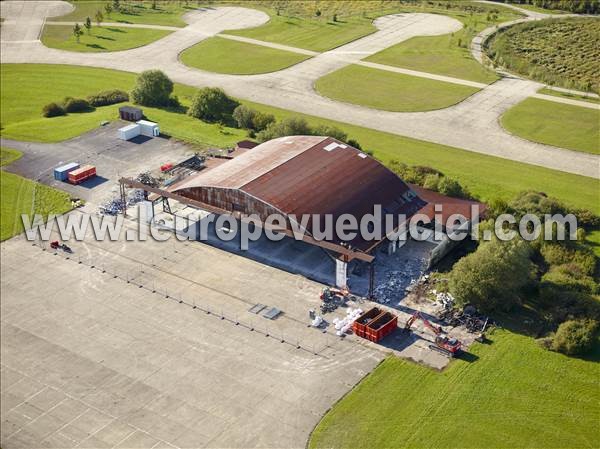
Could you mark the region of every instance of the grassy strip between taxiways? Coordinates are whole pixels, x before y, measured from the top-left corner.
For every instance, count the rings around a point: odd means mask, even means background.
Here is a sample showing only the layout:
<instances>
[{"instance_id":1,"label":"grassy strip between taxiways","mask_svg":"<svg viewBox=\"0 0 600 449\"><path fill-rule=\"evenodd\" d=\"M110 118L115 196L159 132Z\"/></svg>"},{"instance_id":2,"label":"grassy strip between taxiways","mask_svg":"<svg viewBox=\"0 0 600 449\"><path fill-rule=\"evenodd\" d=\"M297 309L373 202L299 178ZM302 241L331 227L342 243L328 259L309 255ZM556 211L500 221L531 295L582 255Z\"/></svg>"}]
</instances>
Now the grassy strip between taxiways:
<instances>
[{"instance_id":1,"label":"grassy strip between taxiways","mask_svg":"<svg viewBox=\"0 0 600 449\"><path fill-rule=\"evenodd\" d=\"M180 56L181 61L188 66L211 72L244 75L264 73L278 71L308 59L310 56L243 42L218 37L214 37L205 40L185 50Z\"/></svg>"},{"instance_id":2,"label":"grassy strip between taxiways","mask_svg":"<svg viewBox=\"0 0 600 449\"><path fill-rule=\"evenodd\" d=\"M434 110L448 107L460 102L480 90L477 88L434 80L356 65L349 65L322 77L315 82L315 89L322 95L337 100L381 110L400 112L414 112Z\"/></svg>"},{"instance_id":3,"label":"grassy strip between taxiways","mask_svg":"<svg viewBox=\"0 0 600 449\"><path fill-rule=\"evenodd\" d=\"M196 9L195 5L184 6L182 2L160 1L154 2L157 8L152 8L153 2L149 1L121 2L121 12L112 10L109 15L105 9L106 4L114 5L112 1L92 1L83 0L72 2L75 9L68 14L56 17L48 18L47 21L78 21L83 23L89 16L91 20L95 20L95 16L98 10L102 13L106 22L118 22L136 24L146 24L172 26L183 27L187 24L182 19L182 14Z\"/></svg>"},{"instance_id":4,"label":"grassy strip between taxiways","mask_svg":"<svg viewBox=\"0 0 600 449\"><path fill-rule=\"evenodd\" d=\"M69 25L47 25L44 28L41 39L43 44L48 47L71 51L86 52L99 52L124 50L143 46L162 38L171 33L171 31L146 28L139 28L117 27L104 25L100 26L93 24L89 34L83 26L84 33L80 38L78 43L73 34L73 26Z\"/></svg>"},{"instance_id":5,"label":"grassy strip between taxiways","mask_svg":"<svg viewBox=\"0 0 600 449\"><path fill-rule=\"evenodd\" d=\"M533 141L587 153L600 154L600 114L598 110L533 98L528 98L507 111L501 118L502 126L510 132L520 137Z\"/></svg>"},{"instance_id":6,"label":"grassy strip between taxiways","mask_svg":"<svg viewBox=\"0 0 600 449\"><path fill-rule=\"evenodd\" d=\"M597 179L579 176L401 136L244 101L243 103L262 111L272 113L279 119L290 117L305 117L312 125L325 124L339 127L384 163L394 159L413 165L425 165L434 167L457 179L483 200L498 198L509 199L521 191L531 189L545 192L577 207L586 207L600 214L599 184ZM135 74L110 70L71 66L19 64L3 64L1 68L1 111L3 119L2 137L20 140L54 142L74 137L97 127L102 120L116 120L118 105L98 108L93 112L74 114L49 119L40 116L43 105L52 101L60 101L64 96L84 97L106 89L118 88L128 90L134 86ZM204 122L191 118L180 111L144 107L144 112L150 119L160 123L161 131L181 139L204 145L229 146L245 137L245 131ZM176 84L175 93L184 105L188 104L196 88ZM52 84L53 90L45 89Z\"/></svg>"},{"instance_id":7,"label":"grassy strip between taxiways","mask_svg":"<svg viewBox=\"0 0 600 449\"><path fill-rule=\"evenodd\" d=\"M24 231L20 214L40 214L46 217L50 214L61 214L71 209L71 202L68 194L4 170L0 170L0 190L1 194L0 215L0 240L5 240ZM6 148L0 148L0 154L1 166L7 165L22 156L18 151Z\"/></svg>"}]
</instances>

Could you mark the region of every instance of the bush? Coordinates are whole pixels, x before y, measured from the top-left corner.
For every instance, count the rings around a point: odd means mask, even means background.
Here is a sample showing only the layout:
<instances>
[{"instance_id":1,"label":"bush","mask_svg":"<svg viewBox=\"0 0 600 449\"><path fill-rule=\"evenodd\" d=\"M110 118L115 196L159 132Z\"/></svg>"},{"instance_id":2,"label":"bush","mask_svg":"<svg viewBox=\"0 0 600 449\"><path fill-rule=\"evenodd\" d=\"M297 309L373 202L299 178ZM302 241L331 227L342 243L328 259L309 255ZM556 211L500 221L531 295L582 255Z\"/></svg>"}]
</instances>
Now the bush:
<instances>
[{"instance_id":1,"label":"bush","mask_svg":"<svg viewBox=\"0 0 600 449\"><path fill-rule=\"evenodd\" d=\"M188 114L193 117L210 122L219 121L223 122L229 120L234 110L238 107L239 103L231 98L220 88L203 88L198 91L194 97L191 105L188 110Z\"/></svg>"},{"instance_id":2,"label":"bush","mask_svg":"<svg viewBox=\"0 0 600 449\"><path fill-rule=\"evenodd\" d=\"M69 113L73 113L89 111L91 108L89 104L86 100L82 99L68 97L64 99L63 106L64 110Z\"/></svg>"},{"instance_id":3,"label":"bush","mask_svg":"<svg viewBox=\"0 0 600 449\"><path fill-rule=\"evenodd\" d=\"M87 97L88 104L93 107L97 107L115 104L123 102L129 101L129 96L127 92L118 89L109 90L100 92L94 95Z\"/></svg>"},{"instance_id":4,"label":"bush","mask_svg":"<svg viewBox=\"0 0 600 449\"><path fill-rule=\"evenodd\" d=\"M440 175L438 174L429 174L425 176L422 187L423 187L430 190L437 191L440 180Z\"/></svg>"},{"instance_id":5,"label":"bush","mask_svg":"<svg viewBox=\"0 0 600 449\"><path fill-rule=\"evenodd\" d=\"M591 249L583 247L576 249L572 249L560 243L544 243L541 247L540 252L546 263L550 265L577 264L585 275L593 276L596 268L596 257Z\"/></svg>"},{"instance_id":6,"label":"bush","mask_svg":"<svg viewBox=\"0 0 600 449\"><path fill-rule=\"evenodd\" d=\"M268 125L266 129L258 133L257 138L261 143L275 138L294 135L311 135L311 129L306 120L302 118L292 118L294 117L285 119L280 122L275 122Z\"/></svg>"},{"instance_id":7,"label":"bush","mask_svg":"<svg viewBox=\"0 0 600 449\"><path fill-rule=\"evenodd\" d=\"M319 136L328 136L336 139L340 141L345 142L347 138L347 134L338 128L331 126L324 125L320 125L312 130L311 134Z\"/></svg>"},{"instance_id":8,"label":"bush","mask_svg":"<svg viewBox=\"0 0 600 449\"><path fill-rule=\"evenodd\" d=\"M257 112L254 116L252 123L254 130L259 132L265 129L272 123L276 122L274 115L260 112Z\"/></svg>"},{"instance_id":9,"label":"bush","mask_svg":"<svg viewBox=\"0 0 600 449\"><path fill-rule=\"evenodd\" d=\"M584 354L590 350L594 342L594 338L598 323L593 320L571 320L563 323L559 326L551 345L552 350L570 355Z\"/></svg>"},{"instance_id":10,"label":"bush","mask_svg":"<svg viewBox=\"0 0 600 449\"><path fill-rule=\"evenodd\" d=\"M141 73L136 80L136 85L131 93L131 97L134 103L147 106L168 106L170 103L170 97L173 90L173 83L161 70L148 70Z\"/></svg>"},{"instance_id":11,"label":"bush","mask_svg":"<svg viewBox=\"0 0 600 449\"><path fill-rule=\"evenodd\" d=\"M66 112L61 105L58 104L53 102L48 104L43 107L42 114L45 117L54 117L59 116L66 115Z\"/></svg>"},{"instance_id":12,"label":"bush","mask_svg":"<svg viewBox=\"0 0 600 449\"><path fill-rule=\"evenodd\" d=\"M542 277L541 281L543 285L550 285L553 289L574 291L593 294L597 292L597 285L592 277L588 276L582 272L581 267L574 263L570 263L554 267Z\"/></svg>"},{"instance_id":13,"label":"bush","mask_svg":"<svg viewBox=\"0 0 600 449\"><path fill-rule=\"evenodd\" d=\"M451 178L443 176L440 180L438 186L438 192L444 195L457 198L469 198L470 194L461 186L459 182Z\"/></svg>"},{"instance_id":14,"label":"bush","mask_svg":"<svg viewBox=\"0 0 600 449\"><path fill-rule=\"evenodd\" d=\"M531 249L527 243L521 240L515 240L504 242L495 240L487 243L481 243L476 252L470 254L458 261L451 272L449 278L449 289L460 305L472 304L481 311L490 312L501 310L506 311L520 303L520 297L523 289L531 283L533 266L530 260Z\"/></svg>"},{"instance_id":15,"label":"bush","mask_svg":"<svg viewBox=\"0 0 600 449\"><path fill-rule=\"evenodd\" d=\"M359 142L353 139L349 139L347 142L347 144L359 150L362 150L362 147ZM372 152L371 153L372 155Z\"/></svg>"},{"instance_id":16,"label":"bush","mask_svg":"<svg viewBox=\"0 0 600 449\"><path fill-rule=\"evenodd\" d=\"M235 121L240 128L247 129L254 129L254 119L257 113L256 111L244 105L238 105L233 112L232 116Z\"/></svg>"}]
</instances>

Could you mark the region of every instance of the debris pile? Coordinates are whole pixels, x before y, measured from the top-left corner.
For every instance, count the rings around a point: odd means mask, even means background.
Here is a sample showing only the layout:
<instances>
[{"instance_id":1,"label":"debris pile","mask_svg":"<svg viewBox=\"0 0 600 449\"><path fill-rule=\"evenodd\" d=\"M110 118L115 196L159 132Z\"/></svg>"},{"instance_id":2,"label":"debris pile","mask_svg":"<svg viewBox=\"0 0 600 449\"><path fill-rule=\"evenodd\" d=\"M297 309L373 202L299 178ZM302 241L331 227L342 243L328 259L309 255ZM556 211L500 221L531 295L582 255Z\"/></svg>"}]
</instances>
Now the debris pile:
<instances>
[{"instance_id":1,"label":"debris pile","mask_svg":"<svg viewBox=\"0 0 600 449\"><path fill-rule=\"evenodd\" d=\"M439 292L434 289L432 292L435 296L437 302L443 306L445 310L451 309L454 307L455 299L452 294L445 292Z\"/></svg>"},{"instance_id":2,"label":"debris pile","mask_svg":"<svg viewBox=\"0 0 600 449\"><path fill-rule=\"evenodd\" d=\"M471 333L483 333L485 330L491 323L488 317L478 314L474 307L470 306L466 306L462 311L450 308L444 310L438 315L439 319L444 321L447 325L455 327L459 326L463 326Z\"/></svg>"},{"instance_id":3,"label":"debris pile","mask_svg":"<svg viewBox=\"0 0 600 449\"><path fill-rule=\"evenodd\" d=\"M336 330L336 335L341 336L347 333L351 328L354 321L362 315L363 311L360 309L353 309L349 308L347 311L346 317L341 319L335 317L332 321Z\"/></svg>"},{"instance_id":4,"label":"debris pile","mask_svg":"<svg viewBox=\"0 0 600 449\"><path fill-rule=\"evenodd\" d=\"M99 207L99 211L101 215L106 215L115 216L122 212L123 208L123 202L120 197L116 197L109 200L104 203ZM127 198L126 204L125 206L129 207L138 203L145 199L145 195L143 190L136 189L130 192Z\"/></svg>"},{"instance_id":5,"label":"debris pile","mask_svg":"<svg viewBox=\"0 0 600 449\"><path fill-rule=\"evenodd\" d=\"M147 172L143 172L139 174L136 178L136 181L140 182L151 187L155 187L156 188L160 186L160 180L151 175L151 174L148 170Z\"/></svg>"},{"instance_id":6,"label":"debris pile","mask_svg":"<svg viewBox=\"0 0 600 449\"><path fill-rule=\"evenodd\" d=\"M427 265L426 260L416 257L413 259L409 259L396 264L396 268L400 265L401 269L390 270L386 270L384 265L381 266L382 270L376 273L376 286L374 289L374 294L376 301L383 304L387 304L393 301L399 301L408 293L412 292L415 287L420 284L422 277Z\"/></svg>"}]
</instances>

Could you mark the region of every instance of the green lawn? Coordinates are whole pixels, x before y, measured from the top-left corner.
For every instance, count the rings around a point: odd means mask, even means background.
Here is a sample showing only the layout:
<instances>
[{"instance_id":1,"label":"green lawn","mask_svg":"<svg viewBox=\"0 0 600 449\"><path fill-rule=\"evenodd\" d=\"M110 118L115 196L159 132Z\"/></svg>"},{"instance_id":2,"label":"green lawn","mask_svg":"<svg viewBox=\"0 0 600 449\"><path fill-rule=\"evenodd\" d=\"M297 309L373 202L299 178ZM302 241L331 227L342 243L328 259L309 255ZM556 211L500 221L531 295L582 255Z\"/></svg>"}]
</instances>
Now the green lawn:
<instances>
[{"instance_id":1,"label":"green lawn","mask_svg":"<svg viewBox=\"0 0 600 449\"><path fill-rule=\"evenodd\" d=\"M41 117L42 106L53 101L61 101L65 96L84 97L107 89L118 88L128 91L133 87L136 75L124 72L110 70L70 66L51 65L3 64L1 68L1 93L2 135L7 138L29 141L54 142L65 140L96 128L104 120L117 120L119 104L97 108L92 112L70 114L66 116L50 118ZM220 146L227 146L245 137L245 132L238 129L222 128L217 125L205 123L183 114L155 108L143 107L144 112L150 119L160 123L162 132L200 144ZM183 103L187 103L196 89L186 86L176 85L175 92ZM39 89L45 85L52 85L52 89Z\"/></svg>"},{"instance_id":2,"label":"green lawn","mask_svg":"<svg viewBox=\"0 0 600 449\"><path fill-rule=\"evenodd\" d=\"M529 98L510 109L501 117L501 123L509 132L529 140L582 152L600 154L600 111L576 106L557 103L539 99Z\"/></svg>"},{"instance_id":3,"label":"green lawn","mask_svg":"<svg viewBox=\"0 0 600 449\"><path fill-rule=\"evenodd\" d=\"M0 170L0 190L1 194L0 215L0 240L5 240L24 231L20 214L41 214L46 217L50 214L61 214L71 209L70 198L68 194L14 174ZM20 157L20 153L16 150L1 148L0 152L2 165L6 165Z\"/></svg>"},{"instance_id":4,"label":"green lawn","mask_svg":"<svg viewBox=\"0 0 600 449\"><path fill-rule=\"evenodd\" d=\"M441 35L443 36L416 37L397 45L388 48L367 58L367 61L452 77L489 84L497 80L498 76L492 71L487 69L474 59L467 50L452 43L456 39L450 35Z\"/></svg>"},{"instance_id":5,"label":"green lawn","mask_svg":"<svg viewBox=\"0 0 600 449\"><path fill-rule=\"evenodd\" d=\"M243 75L272 72L280 70L308 59L310 56L280 50L217 37L213 37L205 40L187 49L180 55L182 62L188 66L211 72Z\"/></svg>"},{"instance_id":6,"label":"green lawn","mask_svg":"<svg viewBox=\"0 0 600 449\"><path fill-rule=\"evenodd\" d=\"M543 88L538 91L538 93L553 96L582 101L593 103L600 104L600 99L596 98L579 95L563 92L562 92L547 88Z\"/></svg>"},{"instance_id":7,"label":"green lawn","mask_svg":"<svg viewBox=\"0 0 600 449\"><path fill-rule=\"evenodd\" d=\"M317 19L278 16L269 10L264 10L272 16L269 22L259 27L249 29L225 31L224 33L292 46L319 52L323 52L342 45L372 33L376 31L371 19L364 17L351 17L335 23L325 18Z\"/></svg>"},{"instance_id":8,"label":"green lawn","mask_svg":"<svg viewBox=\"0 0 600 449\"><path fill-rule=\"evenodd\" d=\"M492 345L475 344L469 351L478 359L472 362L457 360L441 373L395 357L389 357L325 415L311 436L308 448L461 448L508 448L595 448L600 440L600 428L597 424L600 413L600 399L598 353L589 361L568 357L539 348L532 338L497 330L491 335Z\"/></svg>"},{"instance_id":9,"label":"green lawn","mask_svg":"<svg viewBox=\"0 0 600 449\"><path fill-rule=\"evenodd\" d=\"M195 9L191 3L189 8L182 6L182 2L164 1L157 1L157 9L151 9L152 1L126 1L121 2L124 8L123 12L117 12L113 11L109 16L103 7L109 2L112 6L112 1L89 1L85 0L72 2L75 7L74 11L66 15L52 18L48 18L48 21L85 21L88 16L94 22L96 13L99 9L104 16L104 22L117 22L139 24L150 24L182 27L186 25L181 16L186 12L190 10Z\"/></svg>"},{"instance_id":10,"label":"green lawn","mask_svg":"<svg viewBox=\"0 0 600 449\"><path fill-rule=\"evenodd\" d=\"M171 31L145 28L135 28L104 26L99 27L93 24L89 35L86 31L81 37L78 43L72 33L73 26L53 25L45 25L42 35L42 43L48 47L71 51L88 52L94 52L117 51L143 46L162 38L171 33Z\"/></svg>"},{"instance_id":11,"label":"green lawn","mask_svg":"<svg viewBox=\"0 0 600 449\"><path fill-rule=\"evenodd\" d=\"M401 10L409 12L413 11L443 14L463 22L464 28L454 33L437 36L429 36L415 37L366 58L367 61L378 63L484 83L491 83L498 79L497 75L492 71L485 68L472 57L469 47L470 43L477 33L486 28L495 24L512 20L521 17L520 13L503 7L500 3L497 8L486 5L476 5L482 10L475 12L441 8L434 4L421 6L417 8L405 6ZM496 15L490 14L493 9L498 11Z\"/></svg>"},{"instance_id":12,"label":"green lawn","mask_svg":"<svg viewBox=\"0 0 600 449\"><path fill-rule=\"evenodd\" d=\"M426 165L436 168L457 179L483 200L497 198L510 199L520 191L531 189L545 192L577 207L586 207L600 214L599 183L596 179L574 175L400 136L244 101L249 106L276 115L279 119L287 117L305 117L312 125L327 124L341 128L366 149L373 150L376 157L385 162L395 159L414 165ZM135 78L134 74L109 70L57 65L9 65L2 65L1 109L3 124L2 137L33 141L58 141L73 137L97 127L103 118L116 119L118 105L98 109L94 112L49 119L42 118L40 113L43 104L62 99L65 95L84 96L109 88L131 89ZM162 131L175 137L201 144L220 146L231 145L246 135L241 130L208 124L179 113L144 107L144 111L151 119L160 123ZM177 84L175 90L182 103L187 104L195 89ZM39 88L47 84L53 85L53 92Z\"/></svg>"},{"instance_id":13,"label":"green lawn","mask_svg":"<svg viewBox=\"0 0 600 449\"><path fill-rule=\"evenodd\" d=\"M321 95L341 101L365 106L381 110L406 112L425 111L445 108L455 104L475 93L480 89L471 87L443 82L355 65L350 65L318 79L314 86Z\"/></svg>"}]
</instances>

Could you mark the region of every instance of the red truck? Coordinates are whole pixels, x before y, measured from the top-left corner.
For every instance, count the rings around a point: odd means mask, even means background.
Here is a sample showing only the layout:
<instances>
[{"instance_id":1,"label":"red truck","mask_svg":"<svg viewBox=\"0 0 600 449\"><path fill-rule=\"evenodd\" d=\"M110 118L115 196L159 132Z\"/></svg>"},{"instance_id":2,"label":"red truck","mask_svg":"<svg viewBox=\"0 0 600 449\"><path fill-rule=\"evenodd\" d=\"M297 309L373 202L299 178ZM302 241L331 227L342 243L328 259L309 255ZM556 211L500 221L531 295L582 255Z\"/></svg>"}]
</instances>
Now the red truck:
<instances>
[{"instance_id":1,"label":"red truck","mask_svg":"<svg viewBox=\"0 0 600 449\"><path fill-rule=\"evenodd\" d=\"M85 165L68 173L68 177L70 184L79 184L95 176L96 176L96 167L91 165Z\"/></svg>"}]
</instances>

